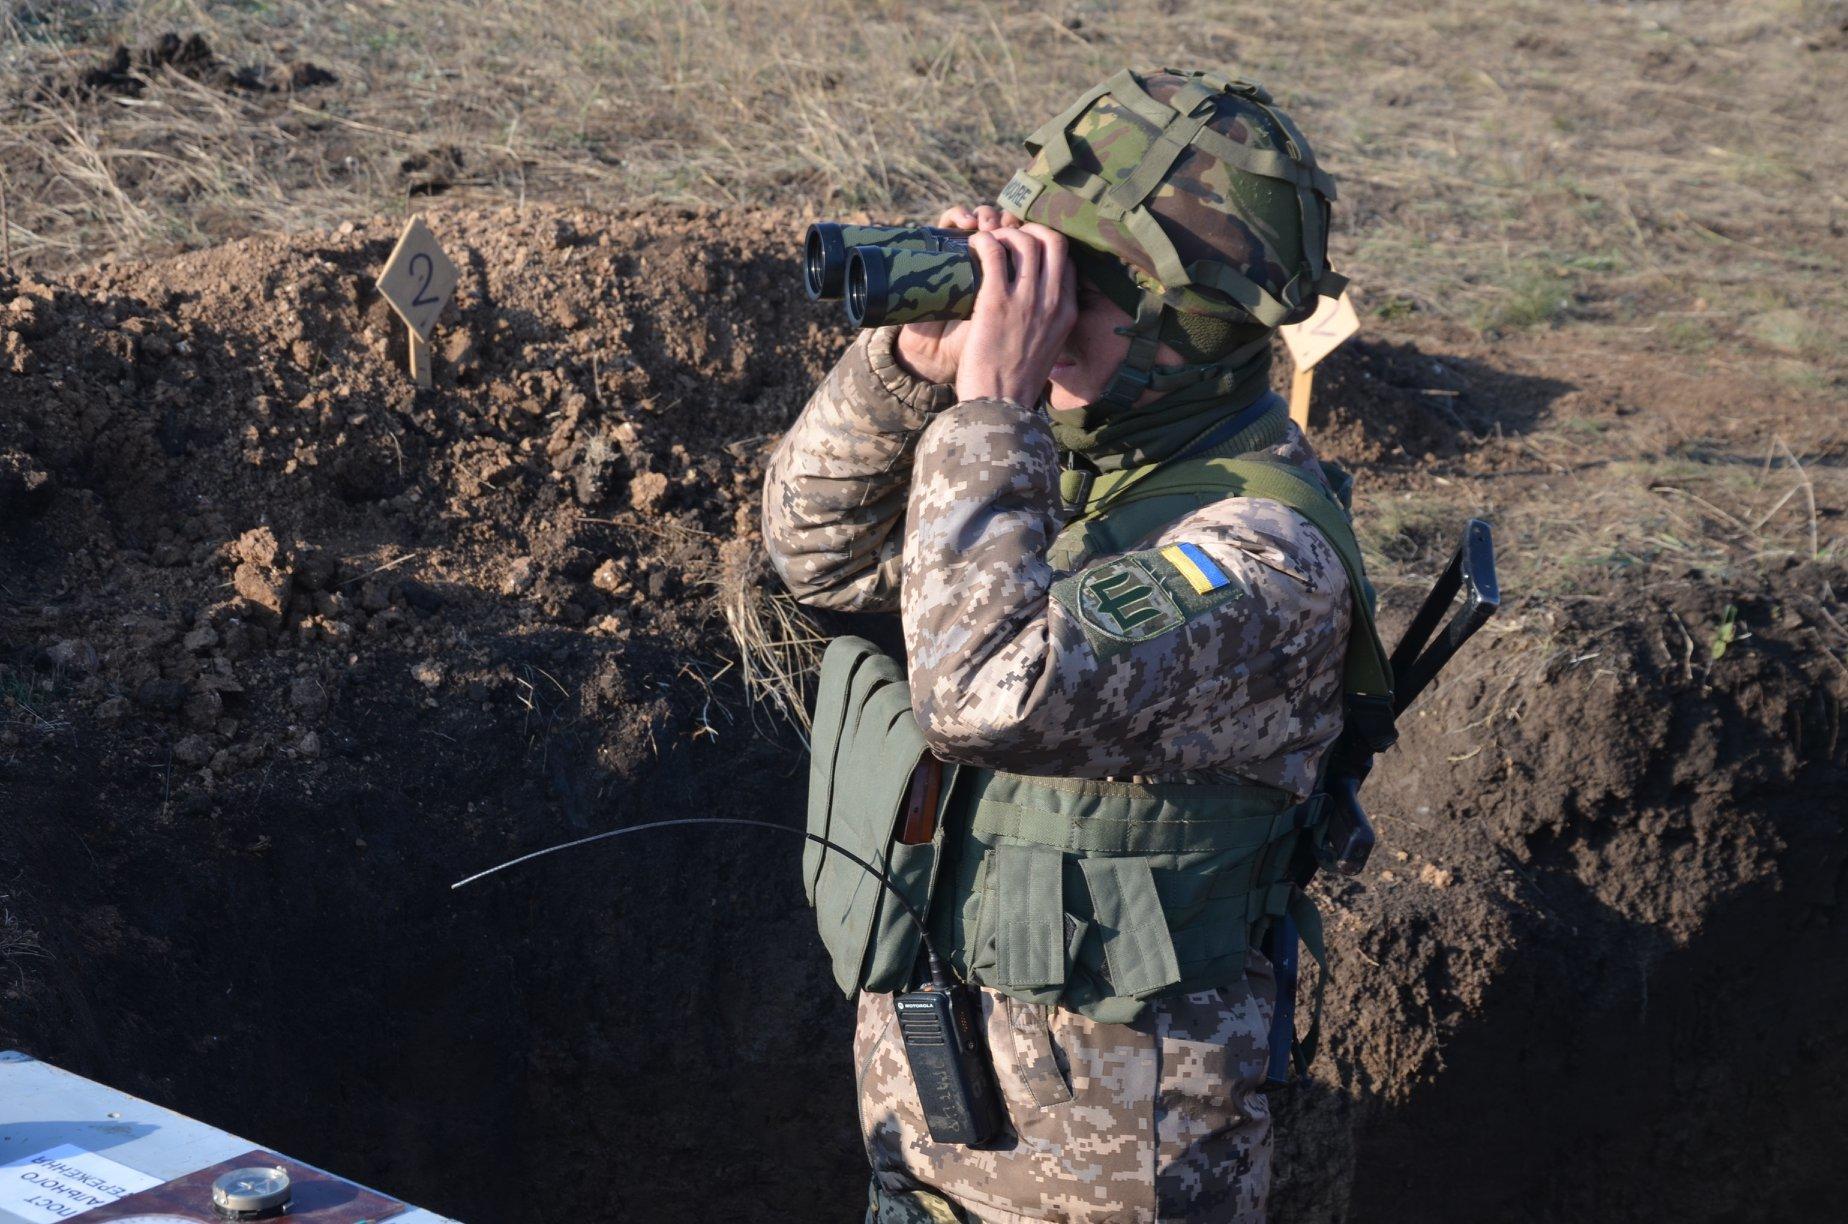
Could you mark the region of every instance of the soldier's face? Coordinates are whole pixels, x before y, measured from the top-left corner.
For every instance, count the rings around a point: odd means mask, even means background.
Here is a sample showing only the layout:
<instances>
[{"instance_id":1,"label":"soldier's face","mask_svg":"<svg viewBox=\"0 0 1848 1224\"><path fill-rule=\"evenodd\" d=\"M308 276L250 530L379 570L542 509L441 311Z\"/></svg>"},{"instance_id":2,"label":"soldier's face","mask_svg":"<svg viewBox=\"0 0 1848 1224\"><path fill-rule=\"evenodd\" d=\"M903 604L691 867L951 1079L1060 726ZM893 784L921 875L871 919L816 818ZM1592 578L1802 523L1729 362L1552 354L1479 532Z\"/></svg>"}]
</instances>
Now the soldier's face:
<instances>
[{"instance_id":1,"label":"soldier's face","mask_svg":"<svg viewBox=\"0 0 1848 1224\"><path fill-rule=\"evenodd\" d=\"M1047 402L1053 410L1075 410L1100 400L1119 364L1128 352L1129 338L1115 330L1132 324L1132 317L1080 278L1077 318L1050 373ZM1183 360L1179 353L1164 343L1157 353L1160 364L1179 364ZM1139 404L1157 398L1157 392L1148 391L1138 400Z\"/></svg>"}]
</instances>

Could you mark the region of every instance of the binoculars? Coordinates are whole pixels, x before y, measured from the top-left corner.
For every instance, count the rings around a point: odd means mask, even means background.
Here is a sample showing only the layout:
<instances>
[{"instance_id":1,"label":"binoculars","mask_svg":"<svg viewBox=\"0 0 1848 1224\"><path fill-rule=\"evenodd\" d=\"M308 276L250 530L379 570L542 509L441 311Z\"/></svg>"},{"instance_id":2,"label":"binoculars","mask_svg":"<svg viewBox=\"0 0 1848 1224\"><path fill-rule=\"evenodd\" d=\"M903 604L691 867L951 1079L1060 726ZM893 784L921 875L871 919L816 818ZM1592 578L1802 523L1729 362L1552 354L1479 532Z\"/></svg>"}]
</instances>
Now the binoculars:
<instances>
[{"instance_id":1,"label":"binoculars","mask_svg":"<svg viewBox=\"0 0 1848 1224\"><path fill-rule=\"evenodd\" d=\"M932 320L966 319L970 316L981 280L978 263L968 250L969 231L929 227L882 226L816 222L807 229L804 258L805 289L810 300L843 299L850 324L859 328Z\"/></svg>"}]
</instances>

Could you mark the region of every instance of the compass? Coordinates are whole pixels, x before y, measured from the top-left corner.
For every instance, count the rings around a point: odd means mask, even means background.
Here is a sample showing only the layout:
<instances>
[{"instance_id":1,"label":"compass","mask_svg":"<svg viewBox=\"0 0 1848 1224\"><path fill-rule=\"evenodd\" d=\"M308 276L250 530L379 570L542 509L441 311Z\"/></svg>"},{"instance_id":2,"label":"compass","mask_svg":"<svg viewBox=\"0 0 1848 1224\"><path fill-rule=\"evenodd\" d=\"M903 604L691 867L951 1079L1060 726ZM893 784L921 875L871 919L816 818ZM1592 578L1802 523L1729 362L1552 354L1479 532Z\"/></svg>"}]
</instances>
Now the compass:
<instances>
[{"instance_id":1,"label":"compass","mask_svg":"<svg viewBox=\"0 0 1848 1224\"><path fill-rule=\"evenodd\" d=\"M283 1214L291 1200L291 1180L287 1171L280 1166L253 1166L234 1170L218 1177L212 1184L212 1200L215 1211L224 1220L260 1220L273 1218Z\"/></svg>"}]
</instances>

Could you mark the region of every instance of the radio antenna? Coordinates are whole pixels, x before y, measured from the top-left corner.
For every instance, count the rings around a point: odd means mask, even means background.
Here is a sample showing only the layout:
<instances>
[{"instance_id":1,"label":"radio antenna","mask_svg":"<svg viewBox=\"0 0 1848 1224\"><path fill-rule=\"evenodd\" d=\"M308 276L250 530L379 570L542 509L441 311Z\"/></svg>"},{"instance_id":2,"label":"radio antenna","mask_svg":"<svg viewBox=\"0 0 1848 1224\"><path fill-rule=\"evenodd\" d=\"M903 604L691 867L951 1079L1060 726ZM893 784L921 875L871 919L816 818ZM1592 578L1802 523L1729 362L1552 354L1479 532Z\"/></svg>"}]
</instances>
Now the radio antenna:
<instances>
[{"instance_id":1,"label":"radio antenna","mask_svg":"<svg viewBox=\"0 0 1848 1224\"><path fill-rule=\"evenodd\" d=\"M606 831L540 849L501 863L451 884L452 891L499 872L554 853L617 837L649 830L692 825L729 825L769 829L795 835L828 848L875 877L900 904L917 930L926 953L929 974L933 985L948 990L951 986L951 979L932 942L925 922L914 906L880 869L828 839L783 824L742 818L702 817L655 821Z\"/></svg>"}]
</instances>

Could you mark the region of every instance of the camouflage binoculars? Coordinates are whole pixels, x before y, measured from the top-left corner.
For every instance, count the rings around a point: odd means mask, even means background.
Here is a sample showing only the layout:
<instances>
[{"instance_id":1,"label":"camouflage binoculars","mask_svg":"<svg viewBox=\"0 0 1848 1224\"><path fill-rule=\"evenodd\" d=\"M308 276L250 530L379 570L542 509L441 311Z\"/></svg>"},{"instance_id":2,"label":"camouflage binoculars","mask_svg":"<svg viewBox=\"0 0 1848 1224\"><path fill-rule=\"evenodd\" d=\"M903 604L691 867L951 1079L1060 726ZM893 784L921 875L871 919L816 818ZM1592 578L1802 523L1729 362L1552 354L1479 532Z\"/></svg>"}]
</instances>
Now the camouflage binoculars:
<instances>
[{"instance_id":1,"label":"camouflage binoculars","mask_svg":"<svg viewBox=\"0 0 1848 1224\"><path fill-rule=\"evenodd\" d=\"M928 227L880 226L818 222L810 225L805 239L804 272L806 293L811 300L844 299L849 323L862 328L931 320L965 319L970 316L980 282L979 265L967 247L970 231Z\"/></svg>"}]
</instances>

